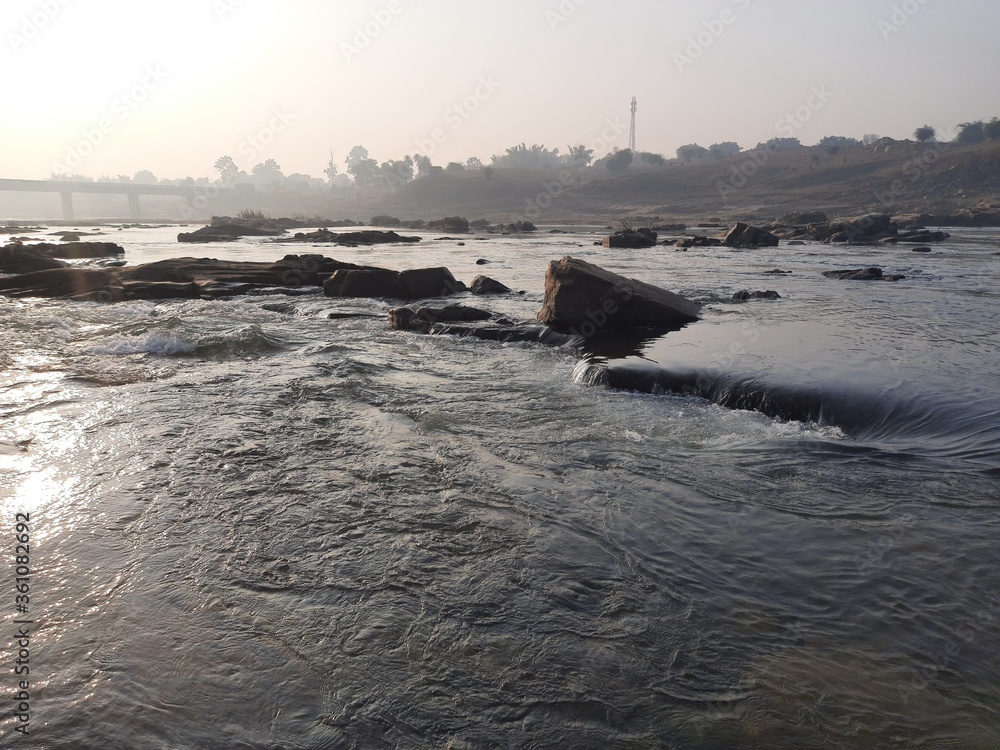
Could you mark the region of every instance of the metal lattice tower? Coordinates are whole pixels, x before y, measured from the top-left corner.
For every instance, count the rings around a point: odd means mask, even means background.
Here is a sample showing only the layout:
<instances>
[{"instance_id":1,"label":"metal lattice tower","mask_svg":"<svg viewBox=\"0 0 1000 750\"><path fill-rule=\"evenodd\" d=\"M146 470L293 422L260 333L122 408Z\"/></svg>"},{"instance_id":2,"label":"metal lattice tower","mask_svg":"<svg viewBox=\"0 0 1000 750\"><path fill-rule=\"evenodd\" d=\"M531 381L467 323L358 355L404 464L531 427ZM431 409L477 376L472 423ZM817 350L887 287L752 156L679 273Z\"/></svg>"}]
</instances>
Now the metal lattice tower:
<instances>
[{"instance_id":1,"label":"metal lattice tower","mask_svg":"<svg viewBox=\"0 0 1000 750\"><path fill-rule=\"evenodd\" d=\"M637 102L637 98L633 96L631 104L631 124L630 133L629 148L632 153L635 153L636 149L636 124Z\"/></svg>"}]
</instances>

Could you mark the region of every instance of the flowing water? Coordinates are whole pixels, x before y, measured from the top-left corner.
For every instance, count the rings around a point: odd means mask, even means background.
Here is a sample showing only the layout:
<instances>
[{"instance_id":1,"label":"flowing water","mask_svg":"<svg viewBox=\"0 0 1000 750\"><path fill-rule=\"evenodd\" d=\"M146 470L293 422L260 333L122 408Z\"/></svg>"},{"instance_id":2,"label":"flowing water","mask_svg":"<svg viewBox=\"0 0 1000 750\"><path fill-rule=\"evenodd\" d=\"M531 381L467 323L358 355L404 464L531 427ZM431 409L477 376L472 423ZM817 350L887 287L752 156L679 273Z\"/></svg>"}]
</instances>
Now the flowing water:
<instances>
[{"instance_id":1,"label":"flowing water","mask_svg":"<svg viewBox=\"0 0 1000 750\"><path fill-rule=\"evenodd\" d=\"M528 320L540 309L546 263L567 253L703 302L705 319L674 333L591 338L582 350L395 332L384 323L389 302L276 294L209 301L98 303L0 298L0 483L6 549L13 554L15 513L31 515L31 739L13 736L18 719L5 712L0 746L71 748L992 748L1000 746L1000 376L997 371L1000 232L964 229L926 256L905 246L607 251L590 232L449 240L430 235L418 246L319 249L257 241L180 247L167 228L116 231L130 264L188 254L247 260L274 260L289 252L320 252L344 260L400 269L444 264L467 283L481 271L525 293L465 302ZM832 281L820 271L873 265L908 276L898 283ZM9 644L15 635L14 565L8 553L9 595L2 611ZM782 300L732 303L740 289L776 289ZM2 691L16 692L12 651L6 651Z\"/></svg>"}]
</instances>

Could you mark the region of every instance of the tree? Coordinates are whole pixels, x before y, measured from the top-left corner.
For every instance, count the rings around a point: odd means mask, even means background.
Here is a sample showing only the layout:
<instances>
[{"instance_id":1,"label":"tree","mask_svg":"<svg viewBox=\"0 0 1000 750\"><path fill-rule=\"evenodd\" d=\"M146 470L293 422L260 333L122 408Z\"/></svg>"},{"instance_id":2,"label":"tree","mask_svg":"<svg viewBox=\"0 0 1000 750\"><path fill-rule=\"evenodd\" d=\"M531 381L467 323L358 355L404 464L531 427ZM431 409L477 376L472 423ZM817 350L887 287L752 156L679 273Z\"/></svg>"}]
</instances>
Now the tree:
<instances>
[{"instance_id":1,"label":"tree","mask_svg":"<svg viewBox=\"0 0 1000 750\"><path fill-rule=\"evenodd\" d=\"M567 154L564 158L567 165L574 168L586 168L592 163L593 157L593 149L589 149L583 144L575 146L567 146Z\"/></svg>"},{"instance_id":2,"label":"tree","mask_svg":"<svg viewBox=\"0 0 1000 750\"><path fill-rule=\"evenodd\" d=\"M956 142L963 145L968 145L982 143L987 139L985 124L980 120L975 122L969 122L958 124L959 131L955 139Z\"/></svg>"},{"instance_id":3,"label":"tree","mask_svg":"<svg viewBox=\"0 0 1000 750\"><path fill-rule=\"evenodd\" d=\"M737 142L723 142L710 145L708 149L710 155L714 158L724 158L737 155L741 152L741 148Z\"/></svg>"},{"instance_id":4,"label":"tree","mask_svg":"<svg viewBox=\"0 0 1000 750\"><path fill-rule=\"evenodd\" d=\"M882 136L875 134L865 134L862 139L862 145L867 147L872 145L878 141L882 139Z\"/></svg>"},{"instance_id":5,"label":"tree","mask_svg":"<svg viewBox=\"0 0 1000 750\"><path fill-rule=\"evenodd\" d=\"M488 165L481 168L481 171L487 179L492 179L495 169L493 166L488 166Z\"/></svg>"},{"instance_id":6,"label":"tree","mask_svg":"<svg viewBox=\"0 0 1000 750\"><path fill-rule=\"evenodd\" d=\"M390 160L383 163L380 167L380 174L387 187L394 188L405 184L413 180L414 172L414 164L412 156L407 155L402 160Z\"/></svg>"},{"instance_id":7,"label":"tree","mask_svg":"<svg viewBox=\"0 0 1000 750\"><path fill-rule=\"evenodd\" d=\"M935 128L929 125L925 125L917 128L914 132L914 136L919 142L923 143L934 140L936 133Z\"/></svg>"},{"instance_id":8,"label":"tree","mask_svg":"<svg viewBox=\"0 0 1000 750\"><path fill-rule=\"evenodd\" d=\"M559 161L559 149L549 150L542 145L534 144L530 147L522 143L516 146L506 149L504 154L491 156L491 162L494 167L502 169L542 169L556 166Z\"/></svg>"},{"instance_id":9,"label":"tree","mask_svg":"<svg viewBox=\"0 0 1000 750\"><path fill-rule=\"evenodd\" d=\"M429 157L423 154L417 154L414 158L417 178L429 176L432 172L432 163Z\"/></svg>"},{"instance_id":10,"label":"tree","mask_svg":"<svg viewBox=\"0 0 1000 750\"><path fill-rule=\"evenodd\" d=\"M683 161L691 161L695 159L701 159L706 158L709 154L709 150L697 144L688 144L677 149L677 158Z\"/></svg>"},{"instance_id":11,"label":"tree","mask_svg":"<svg viewBox=\"0 0 1000 750\"><path fill-rule=\"evenodd\" d=\"M346 159L347 172L352 178L357 187L368 187L374 184L380 178L381 173L378 162L370 157L368 151L362 145L353 147Z\"/></svg>"},{"instance_id":12,"label":"tree","mask_svg":"<svg viewBox=\"0 0 1000 750\"><path fill-rule=\"evenodd\" d=\"M757 149L764 149L770 151L781 151L802 148L803 146L800 140L794 137L776 137L757 145Z\"/></svg>"},{"instance_id":13,"label":"tree","mask_svg":"<svg viewBox=\"0 0 1000 750\"><path fill-rule=\"evenodd\" d=\"M630 149L620 150L616 149L604 159L605 166L609 173L616 176L624 174L632 163L634 157L633 153Z\"/></svg>"},{"instance_id":14,"label":"tree","mask_svg":"<svg viewBox=\"0 0 1000 750\"><path fill-rule=\"evenodd\" d=\"M132 180L132 183L156 185L159 179L149 170L141 170L135 174Z\"/></svg>"},{"instance_id":15,"label":"tree","mask_svg":"<svg viewBox=\"0 0 1000 750\"><path fill-rule=\"evenodd\" d=\"M331 185L333 185L338 174L339 170L334 158L335 153L333 149L330 150L330 155L327 167L323 170Z\"/></svg>"},{"instance_id":16,"label":"tree","mask_svg":"<svg viewBox=\"0 0 1000 750\"><path fill-rule=\"evenodd\" d=\"M639 160L651 166L658 167L666 165L666 160L662 155L649 152L637 152L635 155Z\"/></svg>"},{"instance_id":17,"label":"tree","mask_svg":"<svg viewBox=\"0 0 1000 750\"><path fill-rule=\"evenodd\" d=\"M235 181L241 171L231 156L222 156L215 162L214 167L219 173L221 181L225 183L231 183Z\"/></svg>"},{"instance_id":18,"label":"tree","mask_svg":"<svg viewBox=\"0 0 1000 750\"><path fill-rule=\"evenodd\" d=\"M448 173L460 173L465 171L465 166L458 162L449 162L444 169Z\"/></svg>"},{"instance_id":19,"label":"tree","mask_svg":"<svg viewBox=\"0 0 1000 750\"><path fill-rule=\"evenodd\" d=\"M991 140L995 140L1000 139L1000 119L994 117L991 121L984 126L986 137Z\"/></svg>"},{"instance_id":20,"label":"tree","mask_svg":"<svg viewBox=\"0 0 1000 750\"><path fill-rule=\"evenodd\" d=\"M861 145L861 141L856 139L844 136L827 136L819 141L818 146L826 148L831 153L835 153L842 149L847 148L856 147ZM837 149L837 151L830 151L830 149Z\"/></svg>"},{"instance_id":21,"label":"tree","mask_svg":"<svg viewBox=\"0 0 1000 750\"><path fill-rule=\"evenodd\" d=\"M274 159L269 159L264 162L256 165L252 168L251 173L257 182L262 186L278 186L285 179L280 167Z\"/></svg>"},{"instance_id":22,"label":"tree","mask_svg":"<svg viewBox=\"0 0 1000 750\"><path fill-rule=\"evenodd\" d=\"M479 169L481 170L484 166L481 160L477 157L470 157L466 162L465 166L469 170Z\"/></svg>"}]
</instances>

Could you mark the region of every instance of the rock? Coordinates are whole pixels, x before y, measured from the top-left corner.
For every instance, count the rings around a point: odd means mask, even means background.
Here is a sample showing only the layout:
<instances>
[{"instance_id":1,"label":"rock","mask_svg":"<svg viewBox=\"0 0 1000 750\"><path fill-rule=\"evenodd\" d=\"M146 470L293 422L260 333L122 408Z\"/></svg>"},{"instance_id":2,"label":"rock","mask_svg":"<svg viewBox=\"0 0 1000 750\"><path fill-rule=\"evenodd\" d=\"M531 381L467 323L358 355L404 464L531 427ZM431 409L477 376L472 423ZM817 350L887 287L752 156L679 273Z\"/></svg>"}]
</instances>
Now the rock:
<instances>
[{"instance_id":1,"label":"rock","mask_svg":"<svg viewBox=\"0 0 1000 750\"><path fill-rule=\"evenodd\" d=\"M14 243L0 248L0 273L21 274L67 267L66 264L43 252L38 251L35 246L25 246L18 243Z\"/></svg>"},{"instance_id":2,"label":"rock","mask_svg":"<svg viewBox=\"0 0 1000 750\"><path fill-rule=\"evenodd\" d=\"M277 228L230 224L221 224L202 227L194 232L178 234L177 238L178 242L194 243L213 242L223 242L232 241L245 236L278 236L284 234L285 230Z\"/></svg>"},{"instance_id":3,"label":"rock","mask_svg":"<svg viewBox=\"0 0 1000 750\"><path fill-rule=\"evenodd\" d=\"M389 318L390 327L397 330L413 330L426 333L430 331L431 326L437 323L476 322L490 319L493 314L485 310L457 305L438 308L430 307L422 307L415 310L408 307L390 309Z\"/></svg>"},{"instance_id":4,"label":"rock","mask_svg":"<svg viewBox=\"0 0 1000 750\"><path fill-rule=\"evenodd\" d=\"M334 244L349 246L368 246L380 244L403 243L414 243L422 241L420 236L402 236L393 231L367 230L338 233L323 228L310 233L297 233L292 237L273 240L277 243L300 243L304 242Z\"/></svg>"},{"instance_id":5,"label":"rock","mask_svg":"<svg viewBox=\"0 0 1000 750\"><path fill-rule=\"evenodd\" d=\"M505 294L511 292L510 288L499 282L483 275L479 275L473 281L470 287L470 291L475 295L498 294Z\"/></svg>"},{"instance_id":6,"label":"rock","mask_svg":"<svg viewBox=\"0 0 1000 750\"><path fill-rule=\"evenodd\" d=\"M126 296L122 285L110 272L103 270L75 268L60 268L38 271L0 279L0 293L17 297L43 297L112 302L123 300Z\"/></svg>"},{"instance_id":7,"label":"rock","mask_svg":"<svg viewBox=\"0 0 1000 750\"><path fill-rule=\"evenodd\" d=\"M924 246L925 247L916 247L912 249L912 252L919 253L928 253L932 252L932 248Z\"/></svg>"},{"instance_id":8,"label":"rock","mask_svg":"<svg viewBox=\"0 0 1000 750\"><path fill-rule=\"evenodd\" d=\"M746 290L734 293L732 300L735 301L745 301L753 299L763 299L772 300L781 299L780 295L775 291L771 290L763 291L757 291L751 292Z\"/></svg>"},{"instance_id":9,"label":"rock","mask_svg":"<svg viewBox=\"0 0 1000 750\"><path fill-rule=\"evenodd\" d=\"M490 261L481 258L476 260L476 265L484 265L489 264Z\"/></svg>"},{"instance_id":10,"label":"rock","mask_svg":"<svg viewBox=\"0 0 1000 750\"><path fill-rule=\"evenodd\" d=\"M806 245L806 242L801 240L791 240L786 243L790 246L802 246Z\"/></svg>"},{"instance_id":11,"label":"rock","mask_svg":"<svg viewBox=\"0 0 1000 750\"><path fill-rule=\"evenodd\" d=\"M126 299L143 299L152 300L194 298L199 296L199 289L193 282L149 281L126 281L122 283Z\"/></svg>"},{"instance_id":12,"label":"rock","mask_svg":"<svg viewBox=\"0 0 1000 750\"><path fill-rule=\"evenodd\" d=\"M324 283L324 291L327 296L340 297L367 297L405 299L419 299L446 296L465 289L464 283L458 282L447 268L438 268L418 269L399 272L385 269L339 270Z\"/></svg>"},{"instance_id":13,"label":"rock","mask_svg":"<svg viewBox=\"0 0 1000 750\"><path fill-rule=\"evenodd\" d=\"M919 244L929 242L942 242L950 238L950 234L940 231L934 232L927 230L920 230L907 232L883 239L882 242L887 243L914 243Z\"/></svg>"},{"instance_id":14,"label":"rock","mask_svg":"<svg viewBox=\"0 0 1000 750\"><path fill-rule=\"evenodd\" d=\"M884 275L881 268L873 267L863 269L841 270L823 272L823 276L833 279L846 280L887 281L898 281L904 279L906 276L898 275Z\"/></svg>"},{"instance_id":15,"label":"rock","mask_svg":"<svg viewBox=\"0 0 1000 750\"><path fill-rule=\"evenodd\" d=\"M638 249L652 247L657 244L657 234L651 230L643 228L636 230L630 228L626 228L604 238L602 242L603 247L609 248L626 249Z\"/></svg>"},{"instance_id":16,"label":"rock","mask_svg":"<svg viewBox=\"0 0 1000 750\"><path fill-rule=\"evenodd\" d=\"M736 224L728 234L723 242L726 246L738 248L769 247L779 246L779 239L768 231L740 222Z\"/></svg>"},{"instance_id":17,"label":"rock","mask_svg":"<svg viewBox=\"0 0 1000 750\"><path fill-rule=\"evenodd\" d=\"M343 297L404 298L398 272L386 269L371 269L369 270L341 270L334 273L324 284L324 292L326 296Z\"/></svg>"},{"instance_id":18,"label":"rock","mask_svg":"<svg viewBox=\"0 0 1000 750\"><path fill-rule=\"evenodd\" d=\"M550 263L547 271L544 304L536 319L540 322L552 326L570 327L587 325L595 329L650 325L681 326L699 319L700 306L676 294L644 282L624 277L578 259L567 256Z\"/></svg>"},{"instance_id":19,"label":"rock","mask_svg":"<svg viewBox=\"0 0 1000 750\"><path fill-rule=\"evenodd\" d=\"M147 291L159 300L173 288L182 297L189 297L191 287L199 294L209 297L228 296L271 287L286 287L319 286L330 276L339 270L360 270L366 267L341 262L318 255L287 255L276 263L219 260L215 259L183 257L115 269L113 273L126 287L131 295L138 296ZM178 286L150 286L154 284L174 284ZM129 282L146 282L146 286L135 284Z\"/></svg>"},{"instance_id":20,"label":"rock","mask_svg":"<svg viewBox=\"0 0 1000 750\"><path fill-rule=\"evenodd\" d=\"M470 225L469 221L461 217L446 217L440 220L429 222L425 225L428 229L448 233L468 233L470 229Z\"/></svg>"},{"instance_id":21,"label":"rock","mask_svg":"<svg viewBox=\"0 0 1000 750\"><path fill-rule=\"evenodd\" d=\"M35 247L44 249L54 258L72 259L103 258L125 254L125 249L116 243L106 242L68 242L63 244L42 244Z\"/></svg>"},{"instance_id":22,"label":"rock","mask_svg":"<svg viewBox=\"0 0 1000 750\"><path fill-rule=\"evenodd\" d=\"M792 271L784 270L775 268L771 270L763 272L766 275L782 275L794 273Z\"/></svg>"}]
</instances>

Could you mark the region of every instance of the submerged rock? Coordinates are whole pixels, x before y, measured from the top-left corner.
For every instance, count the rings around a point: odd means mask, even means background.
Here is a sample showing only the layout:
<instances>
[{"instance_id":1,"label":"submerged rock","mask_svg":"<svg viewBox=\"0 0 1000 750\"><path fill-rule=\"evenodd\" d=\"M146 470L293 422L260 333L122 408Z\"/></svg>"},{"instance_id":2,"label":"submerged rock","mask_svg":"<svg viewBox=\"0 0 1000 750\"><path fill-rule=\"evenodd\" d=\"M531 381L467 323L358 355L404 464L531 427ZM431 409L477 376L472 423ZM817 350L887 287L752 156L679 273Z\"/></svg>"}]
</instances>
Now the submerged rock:
<instances>
[{"instance_id":1,"label":"submerged rock","mask_svg":"<svg viewBox=\"0 0 1000 750\"><path fill-rule=\"evenodd\" d=\"M747 301L753 299L761 299L774 300L781 299L779 293L773 290L751 292L747 290L743 290L734 294L732 299L735 301Z\"/></svg>"},{"instance_id":2,"label":"submerged rock","mask_svg":"<svg viewBox=\"0 0 1000 750\"><path fill-rule=\"evenodd\" d=\"M177 238L178 242L192 243L219 242L233 241L245 236L278 236L284 234L285 230L277 228L231 224L223 224L202 227L194 232L178 234Z\"/></svg>"},{"instance_id":3,"label":"submerged rock","mask_svg":"<svg viewBox=\"0 0 1000 750\"><path fill-rule=\"evenodd\" d=\"M320 229L310 233L297 233L292 237L273 240L277 243L299 243L304 242L334 244L350 246L369 246L378 244L411 243L420 242L422 238L417 236L406 236L400 235L393 231L367 230L340 233L332 232L327 229Z\"/></svg>"},{"instance_id":4,"label":"submerged rock","mask_svg":"<svg viewBox=\"0 0 1000 750\"><path fill-rule=\"evenodd\" d=\"M547 269L544 304L536 319L541 323L558 327L589 326L595 329L653 325L681 326L698 320L700 305L666 290L637 280L627 278L581 260L567 256L557 261L552 261Z\"/></svg>"},{"instance_id":5,"label":"submerged rock","mask_svg":"<svg viewBox=\"0 0 1000 750\"><path fill-rule=\"evenodd\" d=\"M863 269L840 270L823 272L823 276L833 279L844 280L887 281L898 281L906 278L902 275L884 275L882 269L877 267L871 267Z\"/></svg>"}]
</instances>

